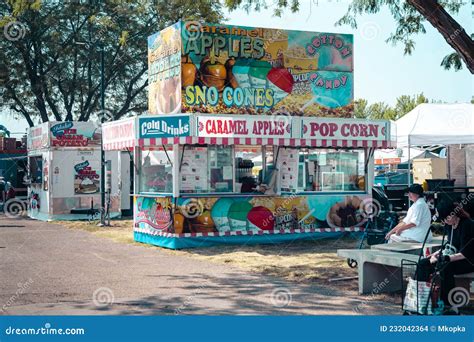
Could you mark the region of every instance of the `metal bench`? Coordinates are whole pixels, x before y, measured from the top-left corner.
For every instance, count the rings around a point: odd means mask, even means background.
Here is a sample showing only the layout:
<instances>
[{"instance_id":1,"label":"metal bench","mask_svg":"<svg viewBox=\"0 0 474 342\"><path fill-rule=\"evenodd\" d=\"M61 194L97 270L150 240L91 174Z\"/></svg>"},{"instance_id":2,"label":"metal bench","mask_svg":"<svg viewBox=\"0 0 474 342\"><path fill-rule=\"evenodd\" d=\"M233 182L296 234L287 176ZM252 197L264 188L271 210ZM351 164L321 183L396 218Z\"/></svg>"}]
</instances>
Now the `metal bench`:
<instances>
[{"instance_id":1,"label":"metal bench","mask_svg":"<svg viewBox=\"0 0 474 342\"><path fill-rule=\"evenodd\" d=\"M398 243L392 243L373 245L372 244L371 249L394 252L411 254L418 255L423 252L423 256L427 248L429 249L431 253L437 251L441 246L439 242L426 243L424 247L422 243L413 243L402 242ZM422 251L423 247L425 250Z\"/></svg>"}]
</instances>

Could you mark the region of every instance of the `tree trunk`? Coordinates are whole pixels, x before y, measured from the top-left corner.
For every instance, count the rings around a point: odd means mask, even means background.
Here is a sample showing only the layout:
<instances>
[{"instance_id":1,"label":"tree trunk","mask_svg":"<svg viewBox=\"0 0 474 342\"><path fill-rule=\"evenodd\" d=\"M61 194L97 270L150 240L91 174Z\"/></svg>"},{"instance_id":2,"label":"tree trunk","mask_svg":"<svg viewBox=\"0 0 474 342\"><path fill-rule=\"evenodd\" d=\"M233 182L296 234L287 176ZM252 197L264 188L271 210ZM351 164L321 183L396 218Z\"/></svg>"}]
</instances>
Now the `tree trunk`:
<instances>
[{"instance_id":1,"label":"tree trunk","mask_svg":"<svg viewBox=\"0 0 474 342\"><path fill-rule=\"evenodd\" d=\"M417 11L425 17L441 34L452 48L458 53L465 63L470 72L474 75L474 42L461 26L446 11L436 0L408 0L406 1L415 7Z\"/></svg>"}]
</instances>

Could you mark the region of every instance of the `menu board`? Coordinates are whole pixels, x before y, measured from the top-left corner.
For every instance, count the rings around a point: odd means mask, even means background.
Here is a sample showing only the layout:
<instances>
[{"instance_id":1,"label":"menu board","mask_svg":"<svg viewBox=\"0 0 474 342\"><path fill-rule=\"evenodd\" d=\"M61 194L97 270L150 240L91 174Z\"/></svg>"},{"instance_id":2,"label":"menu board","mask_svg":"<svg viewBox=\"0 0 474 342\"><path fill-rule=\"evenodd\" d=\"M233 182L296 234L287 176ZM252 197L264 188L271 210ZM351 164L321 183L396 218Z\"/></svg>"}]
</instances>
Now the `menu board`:
<instances>
[{"instance_id":1,"label":"menu board","mask_svg":"<svg viewBox=\"0 0 474 342\"><path fill-rule=\"evenodd\" d=\"M293 148L280 148L278 159L279 159L280 179L281 191L296 191L298 183L298 159L299 157L298 150Z\"/></svg>"},{"instance_id":2,"label":"menu board","mask_svg":"<svg viewBox=\"0 0 474 342\"><path fill-rule=\"evenodd\" d=\"M233 190L233 175L232 168L233 162L232 146L209 146L209 150L210 180L210 192L228 192Z\"/></svg>"},{"instance_id":3,"label":"menu board","mask_svg":"<svg viewBox=\"0 0 474 342\"><path fill-rule=\"evenodd\" d=\"M74 165L75 174L74 172L74 195L91 194L98 193L100 188L100 165L95 161L86 160L82 162Z\"/></svg>"},{"instance_id":4,"label":"menu board","mask_svg":"<svg viewBox=\"0 0 474 342\"><path fill-rule=\"evenodd\" d=\"M203 147L196 147L192 148L186 147L183 152L184 154L182 158L180 178L181 182L181 190L184 192L207 192L208 190L207 172L208 162L207 148Z\"/></svg>"}]
</instances>

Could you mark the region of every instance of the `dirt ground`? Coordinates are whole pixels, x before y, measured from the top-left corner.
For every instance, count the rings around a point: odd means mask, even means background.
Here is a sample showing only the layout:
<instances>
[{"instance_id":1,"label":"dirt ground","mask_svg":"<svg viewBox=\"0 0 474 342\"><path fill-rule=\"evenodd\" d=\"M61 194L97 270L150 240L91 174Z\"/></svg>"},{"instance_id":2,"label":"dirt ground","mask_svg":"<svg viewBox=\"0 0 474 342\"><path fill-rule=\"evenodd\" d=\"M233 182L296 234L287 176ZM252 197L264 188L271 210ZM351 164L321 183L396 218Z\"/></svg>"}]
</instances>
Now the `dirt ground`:
<instances>
[{"instance_id":1,"label":"dirt ground","mask_svg":"<svg viewBox=\"0 0 474 342\"><path fill-rule=\"evenodd\" d=\"M150 248L155 248L172 255L178 255L205 261L233 266L253 273L272 276L296 283L307 284L315 283L341 287L345 290L357 291L358 287L357 278L357 269L351 269L347 264L346 260L336 256L337 249L354 248L358 246L359 236L348 235L338 238L311 240L298 240L286 243L267 245L246 245L242 246L224 245L202 248L194 248L182 250L172 250L154 246L145 245ZM139 244L133 240L132 220L114 220L111 227L98 227L97 222L73 221L65 221L55 222L69 228L85 230L97 236L108 238L120 243Z\"/></svg>"}]
</instances>

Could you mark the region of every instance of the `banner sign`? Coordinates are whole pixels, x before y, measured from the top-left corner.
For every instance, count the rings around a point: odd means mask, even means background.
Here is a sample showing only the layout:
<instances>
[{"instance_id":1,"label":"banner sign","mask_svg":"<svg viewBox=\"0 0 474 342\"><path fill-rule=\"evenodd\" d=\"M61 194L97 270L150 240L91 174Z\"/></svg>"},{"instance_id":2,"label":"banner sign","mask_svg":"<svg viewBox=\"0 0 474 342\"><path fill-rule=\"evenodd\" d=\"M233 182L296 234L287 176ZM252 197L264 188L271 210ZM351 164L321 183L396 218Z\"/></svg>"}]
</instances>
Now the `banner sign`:
<instances>
[{"instance_id":1,"label":"banner sign","mask_svg":"<svg viewBox=\"0 0 474 342\"><path fill-rule=\"evenodd\" d=\"M301 138L306 139L358 140L378 140L380 141L389 140L389 130L387 121L363 121L355 119L350 120L350 119L308 118L302 118L302 127Z\"/></svg>"},{"instance_id":2,"label":"banner sign","mask_svg":"<svg viewBox=\"0 0 474 342\"><path fill-rule=\"evenodd\" d=\"M45 148L48 146L48 123L44 123L37 126L29 128L27 139L27 146L28 150L36 150L40 149Z\"/></svg>"},{"instance_id":3,"label":"banner sign","mask_svg":"<svg viewBox=\"0 0 474 342\"><path fill-rule=\"evenodd\" d=\"M374 162L375 165L383 165L400 164L401 162L401 158L384 158L380 159L375 159Z\"/></svg>"},{"instance_id":4,"label":"banner sign","mask_svg":"<svg viewBox=\"0 0 474 342\"><path fill-rule=\"evenodd\" d=\"M253 138L291 138L292 127L291 122L291 118L287 116L272 116L268 117L262 116L247 116L243 117L235 116L197 116L197 135L200 137L230 137Z\"/></svg>"},{"instance_id":5,"label":"banner sign","mask_svg":"<svg viewBox=\"0 0 474 342\"><path fill-rule=\"evenodd\" d=\"M149 86L149 114L173 113L262 114L285 113L289 115L351 118L353 110L353 35L343 34L298 31L200 23L195 21L177 23L148 38Z\"/></svg>"},{"instance_id":6,"label":"banner sign","mask_svg":"<svg viewBox=\"0 0 474 342\"><path fill-rule=\"evenodd\" d=\"M100 175L98 171L99 167L92 167L89 162L90 161L86 160L78 164L74 165L74 194L91 194L98 193L100 188Z\"/></svg>"},{"instance_id":7,"label":"banner sign","mask_svg":"<svg viewBox=\"0 0 474 342\"><path fill-rule=\"evenodd\" d=\"M148 38L148 91L149 95L148 102L148 110L150 114L166 114L179 113L181 108L181 42L180 25L177 23L157 33L154 34Z\"/></svg>"},{"instance_id":8,"label":"banner sign","mask_svg":"<svg viewBox=\"0 0 474 342\"><path fill-rule=\"evenodd\" d=\"M134 142L136 138L135 126L135 122L136 118L129 118L104 124L102 127L103 140L103 144L105 149L111 149L112 147L121 148L128 148L134 146Z\"/></svg>"},{"instance_id":9,"label":"banner sign","mask_svg":"<svg viewBox=\"0 0 474 342\"><path fill-rule=\"evenodd\" d=\"M94 124L86 122L62 122L53 124L50 128L51 137L50 140L51 147L79 147L100 146L101 142L101 131Z\"/></svg>"},{"instance_id":10,"label":"banner sign","mask_svg":"<svg viewBox=\"0 0 474 342\"><path fill-rule=\"evenodd\" d=\"M139 138L158 138L181 137L190 136L190 123L189 116L161 116L156 117L139 117Z\"/></svg>"}]
</instances>

